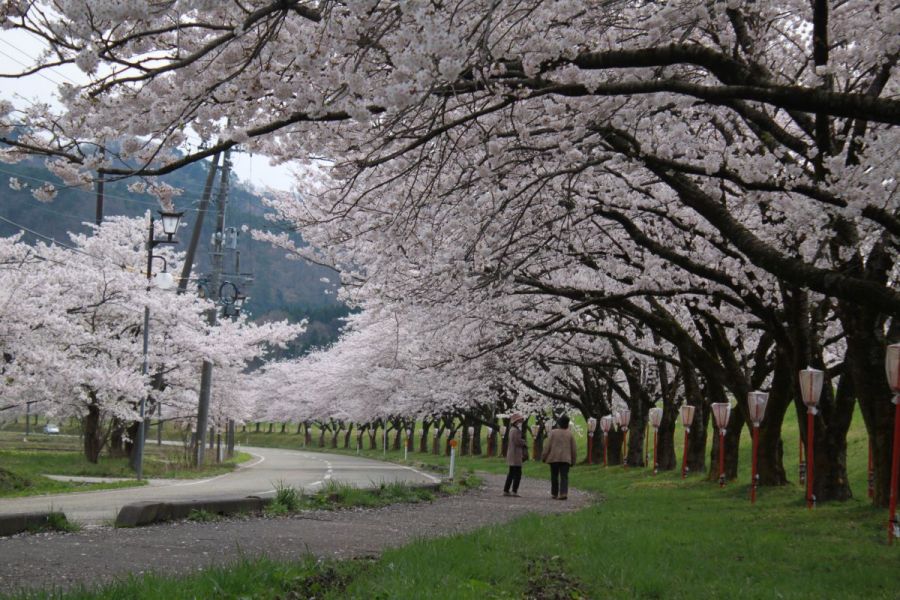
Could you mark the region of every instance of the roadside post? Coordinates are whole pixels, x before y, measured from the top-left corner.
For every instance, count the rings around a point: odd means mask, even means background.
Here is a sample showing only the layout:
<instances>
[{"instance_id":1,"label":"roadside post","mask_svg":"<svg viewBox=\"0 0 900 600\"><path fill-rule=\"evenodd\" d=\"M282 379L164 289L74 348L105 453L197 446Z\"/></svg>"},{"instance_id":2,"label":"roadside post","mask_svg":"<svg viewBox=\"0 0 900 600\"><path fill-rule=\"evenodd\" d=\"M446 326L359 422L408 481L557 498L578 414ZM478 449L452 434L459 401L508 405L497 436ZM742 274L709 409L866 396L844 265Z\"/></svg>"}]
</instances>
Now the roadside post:
<instances>
[{"instance_id":1,"label":"roadside post","mask_svg":"<svg viewBox=\"0 0 900 600\"><path fill-rule=\"evenodd\" d=\"M450 459L449 474L449 478L452 482L454 479L455 470L456 448L458 443L456 439L451 439L449 443L450 447Z\"/></svg>"}]
</instances>

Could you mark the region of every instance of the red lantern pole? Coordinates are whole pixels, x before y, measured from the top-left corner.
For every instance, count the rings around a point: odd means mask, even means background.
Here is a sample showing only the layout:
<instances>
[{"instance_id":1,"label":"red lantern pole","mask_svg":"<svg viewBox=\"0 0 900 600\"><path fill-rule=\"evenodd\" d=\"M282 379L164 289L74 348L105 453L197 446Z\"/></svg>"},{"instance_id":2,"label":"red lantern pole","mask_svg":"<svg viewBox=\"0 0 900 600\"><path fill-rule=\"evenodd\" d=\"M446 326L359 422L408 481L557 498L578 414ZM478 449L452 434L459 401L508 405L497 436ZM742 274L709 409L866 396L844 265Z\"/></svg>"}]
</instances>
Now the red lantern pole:
<instances>
[{"instance_id":1,"label":"red lantern pole","mask_svg":"<svg viewBox=\"0 0 900 600\"><path fill-rule=\"evenodd\" d=\"M683 458L682 463L682 479L686 478L688 469L687 465L687 461L689 442L689 437L691 426L694 418L695 408L696 407L686 404L681 406L680 410L682 423L684 430Z\"/></svg>"},{"instance_id":2,"label":"red lantern pole","mask_svg":"<svg viewBox=\"0 0 900 600\"><path fill-rule=\"evenodd\" d=\"M719 483L721 488L725 488L725 449L724 445L725 441L725 431L724 428L720 430L718 459L719 457Z\"/></svg>"},{"instance_id":3,"label":"red lantern pole","mask_svg":"<svg viewBox=\"0 0 900 600\"><path fill-rule=\"evenodd\" d=\"M648 424L645 429L645 443L644 454L645 466L649 461L649 442L650 424ZM654 451L654 459L653 463L654 467L654 475L656 471L655 448ZM654 438L654 445L655 443L655 436Z\"/></svg>"},{"instance_id":4,"label":"red lantern pole","mask_svg":"<svg viewBox=\"0 0 900 600\"><path fill-rule=\"evenodd\" d=\"M804 450L802 437L798 437L798 442L799 454L798 479L801 484L805 484L806 480L806 464L804 460Z\"/></svg>"},{"instance_id":5,"label":"red lantern pole","mask_svg":"<svg viewBox=\"0 0 900 600\"><path fill-rule=\"evenodd\" d=\"M719 446L718 450L719 468L719 483L721 488L725 488L725 436L730 414L730 403L713 403L711 406L715 421L716 427L719 432Z\"/></svg>"},{"instance_id":6,"label":"red lantern pole","mask_svg":"<svg viewBox=\"0 0 900 600\"><path fill-rule=\"evenodd\" d=\"M768 393L759 391L753 391L748 394L748 410L753 426L753 436L751 470L751 504L755 503L759 479L757 469L758 461L759 429L764 416L768 398Z\"/></svg>"},{"instance_id":7,"label":"red lantern pole","mask_svg":"<svg viewBox=\"0 0 900 600\"><path fill-rule=\"evenodd\" d=\"M622 459L623 469L627 469L627 451L628 443L627 445L628 435L628 429L625 429L623 438Z\"/></svg>"},{"instance_id":8,"label":"red lantern pole","mask_svg":"<svg viewBox=\"0 0 900 600\"><path fill-rule=\"evenodd\" d=\"M814 482L814 413L810 410L807 414L807 450L806 455L808 460L807 469L807 505L809 509L815 507Z\"/></svg>"},{"instance_id":9,"label":"red lantern pole","mask_svg":"<svg viewBox=\"0 0 900 600\"><path fill-rule=\"evenodd\" d=\"M874 480L873 455L873 449L871 440L870 438L868 445L868 477L867 481L868 485L868 498L874 498Z\"/></svg>"},{"instance_id":10,"label":"red lantern pole","mask_svg":"<svg viewBox=\"0 0 900 600\"><path fill-rule=\"evenodd\" d=\"M608 435L605 431L603 435L604 439L604 453L603 466L606 467L608 466Z\"/></svg>"},{"instance_id":11,"label":"red lantern pole","mask_svg":"<svg viewBox=\"0 0 900 600\"><path fill-rule=\"evenodd\" d=\"M889 507L890 513L888 528L888 534L889 544L892 544L893 538L900 536L900 528L897 521L896 514L896 510L898 490L898 465L900 465L900 394L895 394L893 401L895 408L895 418L893 439L892 446L892 464Z\"/></svg>"},{"instance_id":12,"label":"red lantern pole","mask_svg":"<svg viewBox=\"0 0 900 600\"><path fill-rule=\"evenodd\" d=\"M759 428L754 426L753 431L752 464L752 474L751 497L751 504L755 503L758 483L757 462L757 458L759 438Z\"/></svg>"},{"instance_id":13,"label":"red lantern pole","mask_svg":"<svg viewBox=\"0 0 900 600\"><path fill-rule=\"evenodd\" d=\"M799 375L800 387L803 402L807 407L807 437L806 460L807 505L810 510L815 507L816 501L814 490L814 428L816 409L824 382L824 372L818 369L808 368L800 371Z\"/></svg>"},{"instance_id":14,"label":"red lantern pole","mask_svg":"<svg viewBox=\"0 0 900 600\"><path fill-rule=\"evenodd\" d=\"M588 459L587 461L590 466L592 464L593 444L593 439L594 435L593 432L589 432L588 443Z\"/></svg>"},{"instance_id":15,"label":"red lantern pole","mask_svg":"<svg viewBox=\"0 0 900 600\"><path fill-rule=\"evenodd\" d=\"M653 473L654 475L658 473L657 453L658 433L658 429L654 428L653 456L653 466L654 464Z\"/></svg>"}]
</instances>

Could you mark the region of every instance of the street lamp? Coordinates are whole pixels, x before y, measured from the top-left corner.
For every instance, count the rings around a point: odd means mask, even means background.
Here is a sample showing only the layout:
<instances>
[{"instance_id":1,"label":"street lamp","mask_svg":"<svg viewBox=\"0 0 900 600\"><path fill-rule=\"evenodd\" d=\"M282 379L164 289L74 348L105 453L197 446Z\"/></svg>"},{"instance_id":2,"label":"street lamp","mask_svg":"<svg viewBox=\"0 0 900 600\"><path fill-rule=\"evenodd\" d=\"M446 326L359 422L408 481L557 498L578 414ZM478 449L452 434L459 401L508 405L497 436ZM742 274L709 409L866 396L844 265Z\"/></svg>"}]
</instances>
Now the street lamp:
<instances>
[{"instance_id":1,"label":"street lamp","mask_svg":"<svg viewBox=\"0 0 900 600\"><path fill-rule=\"evenodd\" d=\"M684 430L683 458L682 465L682 478L685 478L688 471L687 461L689 440L690 429L694 419L695 407L686 404L681 406L680 411L681 419Z\"/></svg>"},{"instance_id":2,"label":"street lamp","mask_svg":"<svg viewBox=\"0 0 900 600\"><path fill-rule=\"evenodd\" d=\"M657 447L658 441L658 430L660 426L663 414L663 409L658 407L654 407L649 410L649 421L654 431L653 448L653 473L654 475L658 473Z\"/></svg>"},{"instance_id":3,"label":"street lamp","mask_svg":"<svg viewBox=\"0 0 900 600\"><path fill-rule=\"evenodd\" d=\"M892 449L891 480L890 486L888 536L891 545L894 537L900 537L900 529L896 516L896 509L898 490L898 465L900 465L900 344L893 344L887 347L885 365L889 387L894 394L892 402L895 406L895 413Z\"/></svg>"},{"instance_id":4,"label":"street lamp","mask_svg":"<svg viewBox=\"0 0 900 600\"><path fill-rule=\"evenodd\" d=\"M163 211L159 211L165 239L159 239L155 238L154 219L152 215L150 217L147 244L147 267L146 271L147 283L147 291L149 292L153 277L152 270L152 263L154 258L160 258L164 260L164 271L160 275L165 274L169 276L158 279L158 285L163 289L169 289L173 282L171 275L167 274L165 259L159 256L154 256L153 249L158 245L179 243L173 237L177 231L183 212ZM134 464L138 481L142 479L145 430L146 425L144 421L146 397L142 397L139 406L139 419ZM148 373L149 325L149 304L145 304L143 319L143 345L142 376L146 377Z\"/></svg>"},{"instance_id":5,"label":"street lamp","mask_svg":"<svg viewBox=\"0 0 900 600\"><path fill-rule=\"evenodd\" d=\"M627 468L627 452L628 426L630 421L631 411L628 409L623 409L618 414L618 424L623 433L623 447L622 458L623 468Z\"/></svg>"},{"instance_id":6,"label":"street lamp","mask_svg":"<svg viewBox=\"0 0 900 600\"><path fill-rule=\"evenodd\" d=\"M768 398L768 393L760 391L748 392L748 408L750 419L753 425L753 432L751 482L751 503L755 503L759 477L757 470L757 461L759 438L759 428L764 416Z\"/></svg>"},{"instance_id":7,"label":"street lamp","mask_svg":"<svg viewBox=\"0 0 900 600\"><path fill-rule=\"evenodd\" d=\"M604 446L604 459L603 463L605 468L608 464L608 436L613 424L613 415L607 415L600 418L600 427L603 434Z\"/></svg>"},{"instance_id":8,"label":"street lamp","mask_svg":"<svg viewBox=\"0 0 900 600\"><path fill-rule=\"evenodd\" d=\"M593 417L589 417L587 421L588 437L588 464L592 464L593 444L593 440L597 425L597 419Z\"/></svg>"},{"instance_id":9,"label":"street lamp","mask_svg":"<svg viewBox=\"0 0 900 600\"><path fill-rule=\"evenodd\" d=\"M807 408L807 449L806 453L807 465L807 474L806 478L807 488L806 498L808 509L814 508L816 500L814 492L814 418L818 411L816 407L819 401L824 381L824 374L822 370L810 368L799 371L799 380L803 402Z\"/></svg>"},{"instance_id":10,"label":"street lamp","mask_svg":"<svg viewBox=\"0 0 900 600\"><path fill-rule=\"evenodd\" d=\"M719 481L720 487L725 487L725 435L730 415L731 407L729 403L713 403L711 406L717 428L719 432L719 446L718 451L719 473Z\"/></svg>"}]
</instances>

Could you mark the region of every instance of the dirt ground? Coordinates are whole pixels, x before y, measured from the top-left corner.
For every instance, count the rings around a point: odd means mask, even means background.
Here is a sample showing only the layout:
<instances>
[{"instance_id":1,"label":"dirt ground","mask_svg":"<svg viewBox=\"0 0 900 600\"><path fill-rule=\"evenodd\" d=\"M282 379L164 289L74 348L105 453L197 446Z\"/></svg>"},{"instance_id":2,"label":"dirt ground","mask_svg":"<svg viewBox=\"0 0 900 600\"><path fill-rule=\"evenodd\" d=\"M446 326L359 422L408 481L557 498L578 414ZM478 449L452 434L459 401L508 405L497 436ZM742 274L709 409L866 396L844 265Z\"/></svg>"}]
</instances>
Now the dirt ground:
<instances>
[{"instance_id":1,"label":"dirt ground","mask_svg":"<svg viewBox=\"0 0 900 600\"><path fill-rule=\"evenodd\" d=\"M481 489L456 496L440 498L431 503L393 505L385 508L303 512L290 517L231 519L209 523L179 522L133 529L95 528L73 533L26 534L0 539L0 590L66 588L78 584L93 585L127 575L154 571L170 575L190 573L214 565L228 564L242 557L266 556L282 560L298 559L308 553L321 557L342 558L378 555L385 548L400 546L417 539L450 535L508 521L530 513L551 514L576 510L592 502L588 494L572 489L566 502L550 499L548 481L523 479L519 497L503 497L502 492L503 477L482 474L485 484Z\"/></svg>"}]
</instances>

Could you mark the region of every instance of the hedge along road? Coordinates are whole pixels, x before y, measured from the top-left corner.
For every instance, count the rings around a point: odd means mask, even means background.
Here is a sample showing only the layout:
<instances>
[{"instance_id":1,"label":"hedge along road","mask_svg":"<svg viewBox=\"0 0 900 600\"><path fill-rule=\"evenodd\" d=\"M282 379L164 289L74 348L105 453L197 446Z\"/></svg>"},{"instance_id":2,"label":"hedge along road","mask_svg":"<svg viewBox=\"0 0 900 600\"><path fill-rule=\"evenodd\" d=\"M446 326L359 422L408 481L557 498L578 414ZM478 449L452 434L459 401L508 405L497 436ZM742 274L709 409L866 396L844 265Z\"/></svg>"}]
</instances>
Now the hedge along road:
<instances>
[{"instance_id":1,"label":"hedge along road","mask_svg":"<svg viewBox=\"0 0 900 600\"><path fill-rule=\"evenodd\" d=\"M255 457L230 473L203 480L151 480L149 486L114 490L50 495L0 500L0 515L49 510L64 512L68 518L86 526L109 524L124 504L143 501L166 501L254 496L273 496L278 486L288 486L313 492L330 480L362 487L373 487L383 482L434 483L438 478L408 467L358 457L268 448L245 447L241 449Z\"/></svg>"}]
</instances>

